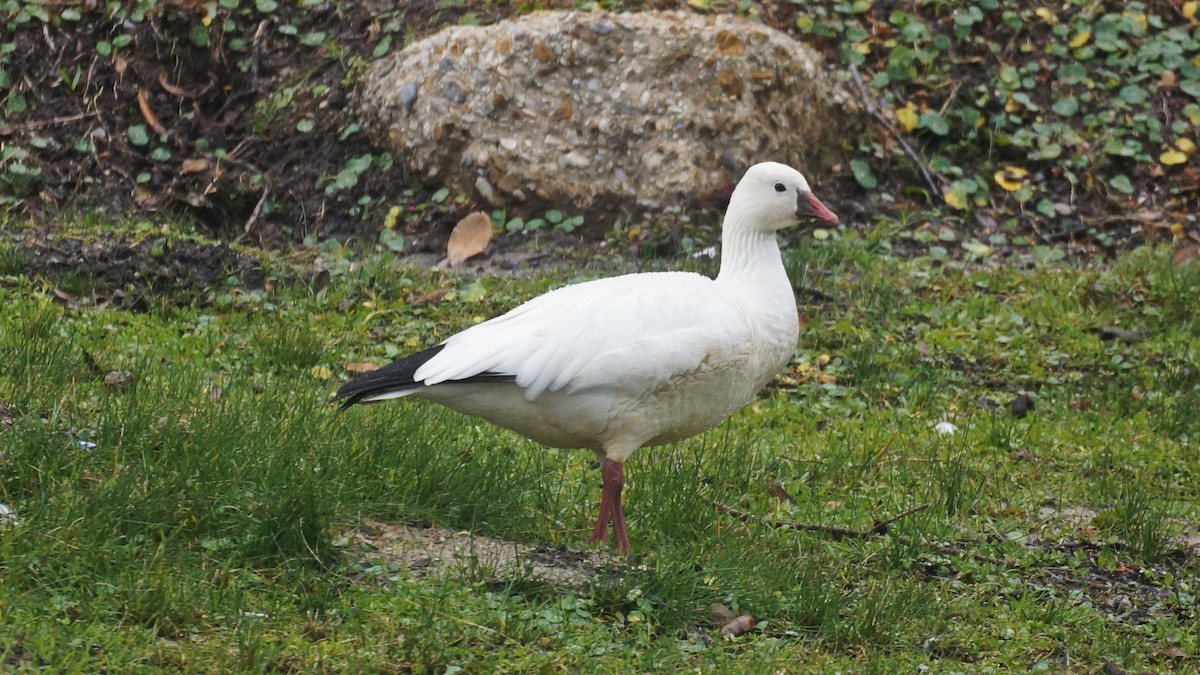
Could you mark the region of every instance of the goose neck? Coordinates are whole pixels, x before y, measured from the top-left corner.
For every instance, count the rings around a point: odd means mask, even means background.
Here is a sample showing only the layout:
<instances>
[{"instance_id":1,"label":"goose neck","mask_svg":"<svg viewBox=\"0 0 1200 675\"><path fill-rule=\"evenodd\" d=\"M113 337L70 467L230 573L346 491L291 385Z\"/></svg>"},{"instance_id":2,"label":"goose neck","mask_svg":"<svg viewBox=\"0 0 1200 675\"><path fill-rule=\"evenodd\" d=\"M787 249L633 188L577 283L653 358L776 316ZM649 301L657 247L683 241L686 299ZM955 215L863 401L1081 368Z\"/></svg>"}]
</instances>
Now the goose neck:
<instances>
[{"instance_id":1,"label":"goose neck","mask_svg":"<svg viewBox=\"0 0 1200 675\"><path fill-rule=\"evenodd\" d=\"M772 276L776 273L785 275L779 249L774 232L759 232L727 227L722 235L721 262L717 280L733 281L739 279Z\"/></svg>"}]
</instances>

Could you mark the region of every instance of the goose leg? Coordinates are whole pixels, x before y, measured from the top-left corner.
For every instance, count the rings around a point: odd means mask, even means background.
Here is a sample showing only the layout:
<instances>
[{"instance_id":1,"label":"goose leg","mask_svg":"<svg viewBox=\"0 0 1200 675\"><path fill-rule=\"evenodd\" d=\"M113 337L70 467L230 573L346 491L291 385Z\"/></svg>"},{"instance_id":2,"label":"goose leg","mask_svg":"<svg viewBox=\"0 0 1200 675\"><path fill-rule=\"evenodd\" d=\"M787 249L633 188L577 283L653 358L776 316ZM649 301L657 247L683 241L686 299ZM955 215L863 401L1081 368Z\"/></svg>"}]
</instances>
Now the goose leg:
<instances>
[{"instance_id":1,"label":"goose leg","mask_svg":"<svg viewBox=\"0 0 1200 675\"><path fill-rule=\"evenodd\" d=\"M605 458L603 466L602 490L598 516L590 540L593 543L605 541L610 521L613 529L613 544L623 554L629 554L629 545L622 505L622 493L624 482L623 463Z\"/></svg>"}]
</instances>

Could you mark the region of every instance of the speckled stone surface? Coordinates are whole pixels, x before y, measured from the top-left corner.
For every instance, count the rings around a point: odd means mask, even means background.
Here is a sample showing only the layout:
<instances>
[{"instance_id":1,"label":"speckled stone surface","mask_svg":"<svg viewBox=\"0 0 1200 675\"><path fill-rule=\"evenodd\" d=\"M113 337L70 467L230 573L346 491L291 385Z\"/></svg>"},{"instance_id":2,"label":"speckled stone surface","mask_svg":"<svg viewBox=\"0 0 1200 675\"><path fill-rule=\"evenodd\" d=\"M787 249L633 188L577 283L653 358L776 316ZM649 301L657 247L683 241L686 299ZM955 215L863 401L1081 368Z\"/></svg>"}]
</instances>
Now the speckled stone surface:
<instances>
[{"instance_id":1,"label":"speckled stone surface","mask_svg":"<svg viewBox=\"0 0 1200 675\"><path fill-rule=\"evenodd\" d=\"M710 17L684 12L614 13L542 12L484 27L453 26L374 63L363 77L357 107L363 123L417 178L477 197L482 203L531 214L552 207L611 221L624 214L656 210L731 185L753 163L768 160L785 162L818 179L838 157L844 138L862 119L857 104L825 69L817 54L781 32L733 16Z\"/></svg>"}]
</instances>

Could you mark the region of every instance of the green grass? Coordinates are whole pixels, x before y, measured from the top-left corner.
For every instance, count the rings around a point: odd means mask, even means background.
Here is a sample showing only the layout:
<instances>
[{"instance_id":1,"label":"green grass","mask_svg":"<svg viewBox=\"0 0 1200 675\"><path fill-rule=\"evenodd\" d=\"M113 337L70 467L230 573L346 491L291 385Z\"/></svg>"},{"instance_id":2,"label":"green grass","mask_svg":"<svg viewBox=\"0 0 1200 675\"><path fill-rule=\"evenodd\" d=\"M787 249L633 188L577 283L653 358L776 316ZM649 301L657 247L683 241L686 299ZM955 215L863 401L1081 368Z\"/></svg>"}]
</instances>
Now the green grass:
<instances>
[{"instance_id":1,"label":"green grass","mask_svg":"<svg viewBox=\"0 0 1200 675\"><path fill-rule=\"evenodd\" d=\"M583 545L600 483L589 453L553 451L426 403L404 402L335 413L324 404L350 364L418 349L566 279L458 279L323 244L330 283L310 285L312 251L269 257L273 291L218 288L198 304L157 303L153 312L62 308L44 281L13 273L0 286L0 461L0 502L15 509L21 525L0 530L0 664L17 671L92 672L104 670L478 672L582 671L853 672L984 672L1004 669L1094 672L1109 660L1126 670L1196 671L1199 644L1195 603L1197 563L1174 539L1200 524L1200 322L1200 270L1171 270L1166 250L1138 249L1119 259L1013 267L891 255L889 241L844 232L827 241L801 243L788 250L793 278L833 300L806 303L807 327L791 369L765 395L713 432L671 447L639 451L630 462L626 504L635 557L619 581L576 591L530 580L501 581L483 568L429 581L377 564L342 536L364 518L430 524L533 543ZM840 539L770 526L774 518L861 529L922 503L930 507L892 525L885 538ZM706 617L715 602L756 617L759 627L737 638L722 638ZM1096 329L1115 326L1146 331L1138 341L1102 340ZM713 510L712 498L763 518L747 523ZM1022 392L1035 401L1034 411L1016 418L1007 407ZM107 370L132 371L128 388L105 385ZM412 301L438 289L449 290L439 303ZM769 491L777 483L795 499L781 503ZM938 434L939 421L953 421L959 433Z\"/></svg>"}]
</instances>

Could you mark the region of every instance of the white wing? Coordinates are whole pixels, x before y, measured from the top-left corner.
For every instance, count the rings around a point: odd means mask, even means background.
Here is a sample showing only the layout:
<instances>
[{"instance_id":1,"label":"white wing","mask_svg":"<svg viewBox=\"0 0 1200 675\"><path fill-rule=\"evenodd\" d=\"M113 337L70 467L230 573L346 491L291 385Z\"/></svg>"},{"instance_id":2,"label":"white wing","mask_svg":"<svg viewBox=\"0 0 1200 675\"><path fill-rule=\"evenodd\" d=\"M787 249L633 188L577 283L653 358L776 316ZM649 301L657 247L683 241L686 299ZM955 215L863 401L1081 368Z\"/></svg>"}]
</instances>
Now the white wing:
<instances>
[{"instance_id":1,"label":"white wing","mask_svg":"<svg viewBox=\"0 0 1200 675\"><path fill-rule=\"evenodd\" d=\"M537 297L503 315L470 328L445 340L445 349L416 370L414 380L430 385L466 378L486 372L513 375L530 402L544 391L575 390L600 386L639 392L649 391L697 367L710 355L742 351L751 337L745 321L710 278L690 273L670 272L619 276L566 287Z\"/></svg>"}]
</instances>

